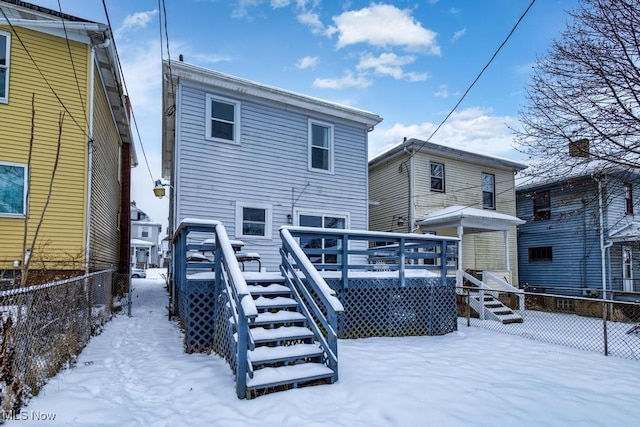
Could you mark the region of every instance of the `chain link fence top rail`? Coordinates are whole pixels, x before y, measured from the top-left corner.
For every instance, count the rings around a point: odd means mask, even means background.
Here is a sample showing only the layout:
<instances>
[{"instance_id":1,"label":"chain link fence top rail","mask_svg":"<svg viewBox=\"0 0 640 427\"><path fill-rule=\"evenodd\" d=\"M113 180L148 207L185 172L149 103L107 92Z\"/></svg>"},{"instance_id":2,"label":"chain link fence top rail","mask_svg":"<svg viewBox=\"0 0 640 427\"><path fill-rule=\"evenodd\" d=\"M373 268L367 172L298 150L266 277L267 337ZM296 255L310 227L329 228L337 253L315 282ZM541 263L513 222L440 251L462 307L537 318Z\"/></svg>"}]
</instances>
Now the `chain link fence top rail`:
<instances>
[{"instance_id":1,"label":"chain link fence top rail","mask_svg":"<svg viewBox=\"0 0 640 427\"><path fill-rule=\"evenodd\" d=\"M0 292L0 411L18 411L28 398L36 395L49 378L56 374L60 369L71 364L93 334L98 333L103 325L111 316L113 306L112 285L113 270L105 270L87 275L45 284L7 290Z\"/></svg>"},{"instance_id":2,"label":"chain link fence top rail","mask_svg":"<svg viewBox=\"0 0 640 427\"><path fill-rule=\"evenodd\" d=\"M523 322L505 324L495 320L481 320L476 312L468 304L469 293L473 296L477 288L459 287L457 298L460 329L464 325L480 327L503 333L511 334L539 341L636 360L640 360L640 303L589 298L522 292L525 296L525 310L518 310L516 292L499 292L498 299L523 318Z\"/></svg>"}]
</instances>

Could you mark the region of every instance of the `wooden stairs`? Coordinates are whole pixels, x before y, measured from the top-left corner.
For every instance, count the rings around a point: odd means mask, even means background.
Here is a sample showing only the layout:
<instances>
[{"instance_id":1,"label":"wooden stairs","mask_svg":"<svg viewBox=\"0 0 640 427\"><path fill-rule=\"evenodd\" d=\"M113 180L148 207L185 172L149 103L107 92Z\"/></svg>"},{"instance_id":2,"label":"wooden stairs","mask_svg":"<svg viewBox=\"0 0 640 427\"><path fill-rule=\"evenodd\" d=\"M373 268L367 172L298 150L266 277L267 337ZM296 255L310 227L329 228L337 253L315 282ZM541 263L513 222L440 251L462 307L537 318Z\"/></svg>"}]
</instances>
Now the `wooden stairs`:
<instances>
[{"instance_id":1,"label":"wooden stairs","mask_svg":"<svg viewBox=\"0 0 640 427\"><path fill-rule=\"evenodd\" d=\"M334 382L335 372L327 366L325 351L316 340L313 332L308 326L308 319L301 312L297 302L292 296L291 290L284 284L284 280L276 281L271 278L247 280L249 291L258 310L258 316L249 325L249 342L246 398L251 398L274 391L279 391L302 386Z\"/></svg>"},{"instance_id":2,"label":"wooden stairs","mask_svg":"<svg viewBox=\"0 0 640 427\"><path fill-rule=\"evenodd\" d=\"M484 291L474 290L470 292L470 300L471 307L485 319L498 321L504 324L517 323L523 323L523 317L515 312L510 308L497 299L494 292L485 290ZM481 304L481 299L483 299L483 304Z\"/></svg>"}]
</instances>

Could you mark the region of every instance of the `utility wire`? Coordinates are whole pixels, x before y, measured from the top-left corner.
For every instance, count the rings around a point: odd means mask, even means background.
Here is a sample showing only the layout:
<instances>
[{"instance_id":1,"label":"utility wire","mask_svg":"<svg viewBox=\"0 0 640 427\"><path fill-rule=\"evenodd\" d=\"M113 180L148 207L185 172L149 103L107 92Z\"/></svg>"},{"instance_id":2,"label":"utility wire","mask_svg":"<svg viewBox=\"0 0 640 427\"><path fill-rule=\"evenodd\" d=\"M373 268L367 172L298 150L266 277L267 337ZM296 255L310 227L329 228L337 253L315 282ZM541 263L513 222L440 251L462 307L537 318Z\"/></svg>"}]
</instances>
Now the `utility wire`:
<instances>
[{"instance_id":1,"label":"utility wire","mask_svg":"<svg viewBox=\"0 0 640 427\"><path fill-rule=\"evenodd\" d=\"M61 15L61 19L65 36L66 43L69 56L73 71L75 81L78 92L79 99L82 106L83 113L86 125L88 126L87 111L81 91L78 77L75 65L72 54L66 26L65 21L63 16L62 8L60 0L58 0L58 4ZM91 64L89 65L92 67L95 65Z\"/></svg>"},{"instance_id":2,"label":"utility wire","mask_svg":"<svg viewBox=\"0 0 640 427\"><path fill-rule=\"evenodd\" d=\"M410 158L414 156L419 150L425 146L447 121L460 105L470 91L475 85L497 56L498 54L506 44L513 34L521 22L535 3L535 0L533 0L519 18L503 41L495 51L489 60L468 87L454 106L431 134L414 153L411 154Z\"/></svg>"},{"instance_id":3,"label":"utility wire","mask_svg":"<svg viewBox=\"0 0 640 427\"><path fill-rule=\"evenodd\" d=\"M88 138L90 138L90 135L88 135L87 129L80 125L80 124L73 115L57 93L40 68L29 50L11 22L2 7L0 7L0 11L2 15L11 29L13 33L16 37L32 63L48 87L59 103L72 120L84 135Z\"/></svg>"},{"instance_id":4,"label":"utility wire","mask_svg":"<svg viewBox=\"0 0 640 427\"><path fill-rule=\"evenodd\" d=\"M102 0L102 2L109 30L111 34L117 64L124 89L127 94L128 90L117 48L114 34L105 0ZM131 103L129 103L131 114L138 139L143 155L148 172L152 182L155 184L155 180L151 171L140 133L133 107ZM117 87L121 99L125 97L119 84Z\"/></svg>"}]
</instances>

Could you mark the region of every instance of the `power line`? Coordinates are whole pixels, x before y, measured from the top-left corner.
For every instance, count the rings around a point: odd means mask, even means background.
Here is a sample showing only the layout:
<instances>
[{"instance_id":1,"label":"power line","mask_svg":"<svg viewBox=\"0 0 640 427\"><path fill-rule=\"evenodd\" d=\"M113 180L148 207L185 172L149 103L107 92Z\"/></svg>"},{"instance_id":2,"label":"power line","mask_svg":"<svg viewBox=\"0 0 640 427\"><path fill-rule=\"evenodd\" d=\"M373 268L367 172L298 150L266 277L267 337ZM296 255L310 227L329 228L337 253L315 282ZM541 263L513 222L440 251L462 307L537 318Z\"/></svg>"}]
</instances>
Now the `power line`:
<instances>
[{"instance_id":1,"label":"power line","mask_svg":"<svg viewBox=\"0 0 640 427\"><path fill-rule=\"evenodd\" d=\"M416 152L423 148L440 129L460 105L470 91L475 85L497 56L498 54L512 36L516 29L527 14L535 2L535 0L532 0L528 7L526 9L521 15L508 34L503 41L495 51L491 57L468 87L454 106L436 128L417 150L417 151L411 154L410 158L414 156Z\"/></svg>"},{"instance_id":2,"label":"power line","mask_svg":"<svg viewBox=\"0 0 640 427\"><path fill-rule=\"evenodd\" d=\"M58 0L59 9L61 16L61 20L63 27L68 52L73 71L74 77L76 83L76 87L78 91L79 99L82 106L85 123L88 127L87 111L84 103L84 99L81 92L79 81L75 65L72 54L69 40L65 22L63 15L62 8L60 0ZM89 66L93 67L93 63Z\"/></svg>"},{"instance_id":3,"label":"power line","mask_svg":"<svg viewBox=\"0 0 640 427\"><path fill-rule=\"evenodd\" d=\"M13 33L16 37L20 43L25 52L40 75L52 93L58 101L65 111L80 130L88 139L90 136L85 128L81 126L57 93L40 68L31 53L22 39L9 19L2 7L0 7L0 11L7 22Z\"/></svg>"},{"instance_id":4,"label":"power line","mask_svg":"<svg viewBox=\"0 0 640 427\"><path fill-rule=\"evenodd\" d=\"M112 27L107 7L105 0L102 0L102 2L109 30L111 34L117 65L125 92L128 93L128 90L117 48L115 40L115 36ZM156 183L151 171L140 133L133 107L131 103L129 104L131 114L138 139L143 155L147 169L149 173L152 183ZM121 98L123 98L123 94L120 85L117 85L118 91Z\"/></svg>"}]
</instances>

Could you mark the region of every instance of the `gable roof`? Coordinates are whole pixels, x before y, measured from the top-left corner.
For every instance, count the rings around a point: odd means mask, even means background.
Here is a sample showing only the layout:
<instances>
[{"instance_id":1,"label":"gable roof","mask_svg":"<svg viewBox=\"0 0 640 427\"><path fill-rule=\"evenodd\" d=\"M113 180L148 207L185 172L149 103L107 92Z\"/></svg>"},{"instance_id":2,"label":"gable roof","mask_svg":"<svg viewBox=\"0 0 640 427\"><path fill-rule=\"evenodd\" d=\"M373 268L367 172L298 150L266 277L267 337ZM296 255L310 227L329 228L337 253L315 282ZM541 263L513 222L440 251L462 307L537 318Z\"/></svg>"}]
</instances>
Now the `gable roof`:
<instances>
[{"instance_id":1,"label":"gable roof","mask_svg":"<svg viewBox=\"0 0 640 427\"><path fill-rule=\"evenodd\" d=\"M371 112L270 86L178 61L172 61L164 60L163 65L163 127L162 176L166 179L171 179L171 164L173 160L173 149L175 142L174 118L172 112L175 108L175 95L171 83L175 84L182 79L208 86L219 88L240 94L244 97L252 97L266 100L287 106L291 106L321 114L340 118L362 124L370 131L382 121L381 117Z\"/></svg>"},{"instance_id":2,"label":"gable roof","mask_svg":"<svg viewBox=\"0 0 640 427\"><path fill-rule=\"evenodd\" d=\"M609 233L608 240L615 242L623 242L640 241L640 222L634 221L620 228Z\"/></svg>"},{"instance_id":3,"label":"gable roof","mask_svg":"<svg viewBox=\"0 0 640 427\"><path fill-rule=\"evenodd\" d=\"M528 165L518 162L500 157L483 154L434 143L412 138L396 145L376 156L369 161L369 169L375 166L409 151L419 151L420 153L448 158L454 160L459 160L485 166L516 171L520 171L526 169Z\"/></svg>"},{"instance_id":4,"label":"gable roof","mask_svg":"<svg viewBox=\"0 0 640 427\"><path fill-rule=\"evenodd\" d=\"M467 233L487 231L496 231L507 230L512 226L520 225L527 222L516 217L490 210L486 210L458 205L454 205L429 213L417 221L417 225L421 226L423 229L434 230L457 227L458 225L462 225Z\"/></svg>"}]
</instances>

